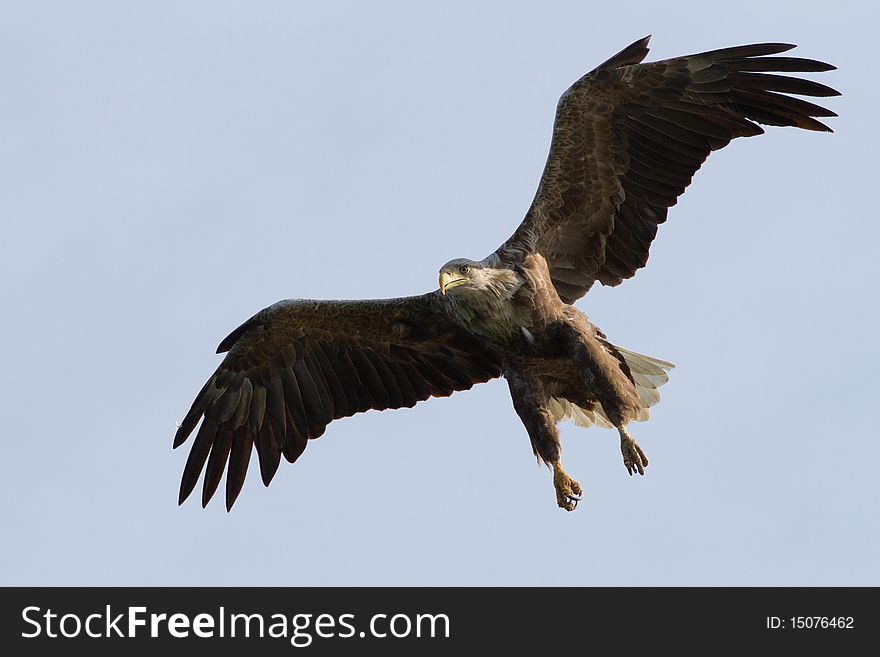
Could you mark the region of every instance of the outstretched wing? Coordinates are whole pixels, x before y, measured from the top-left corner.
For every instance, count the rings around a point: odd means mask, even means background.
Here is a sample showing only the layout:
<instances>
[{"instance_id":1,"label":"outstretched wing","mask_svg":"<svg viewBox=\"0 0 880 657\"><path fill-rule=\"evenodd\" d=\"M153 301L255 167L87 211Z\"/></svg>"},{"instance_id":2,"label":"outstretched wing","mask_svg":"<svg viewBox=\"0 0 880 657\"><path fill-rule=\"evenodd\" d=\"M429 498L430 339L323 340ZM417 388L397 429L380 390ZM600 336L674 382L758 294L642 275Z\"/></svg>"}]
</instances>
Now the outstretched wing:
<instances>
[{"instance_id":1,"label":"outstretched wing","mask_svg":"<svg viewBox=\"0 0 880 657\"><path fill-rule=\"evenodd\" d=\"M263 482L267 486L277 470L282 454L291 463L304 451L308 439L320 437L330 421L372 409L408 408L432 396L443 397L501 375L498 355L491 347L459 326L441 309L436 292L417 297L367 301L331 301L285 300L263 310L234 331L218 346L218 353L229 352L200 392L175 435L174 448L184 443L202 418L184 470L179 497L180 504L189 496L205 468L202 504L207 505L227 468L226 505L230 509L242 487L254 445L257 450Z\"/></svg>"},{"instance_id":2,"label":"outstretched wing","mask_svg":"<svg viewBox=\"0 0 880 657\"><path fill-rule=\"evenodd\" d=\"M770 43L735 47L641 65L647 53L648 36L625 49L572 85L562 96L558 104L549 157L534 200L522 224L497 253L504 259L516 259L526 253L539 252L546 258L554 284L561 298L569 304L584 295L597 280L606 285L617 285L645 265L657 229L710 152L722 148L735 137L760 135L763 131L756 123L831 132L830 128L812 117L833 117L835 112L785 94L813 96L840 95L836 90L814 82L768 72L812 72L832 70L833 66L809 59L767 56L790 50L794 45Z\"/></svg>"}]
</instances>

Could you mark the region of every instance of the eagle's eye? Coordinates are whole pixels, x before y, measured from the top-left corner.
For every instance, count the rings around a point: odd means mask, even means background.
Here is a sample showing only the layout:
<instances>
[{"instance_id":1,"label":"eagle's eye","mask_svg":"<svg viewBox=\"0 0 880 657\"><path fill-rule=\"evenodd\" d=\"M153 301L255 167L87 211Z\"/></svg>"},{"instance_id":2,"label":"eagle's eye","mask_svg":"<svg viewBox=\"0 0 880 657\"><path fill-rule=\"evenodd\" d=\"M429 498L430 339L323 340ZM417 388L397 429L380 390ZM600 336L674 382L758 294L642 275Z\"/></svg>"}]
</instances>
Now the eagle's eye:
<instances>
[{"instance_id":1,"label":"eagle's eye","mask_svg":"<svg viewBox=\"0 0 880 657\"><path fill-rule=\"evenodd\" d=\"M467 265L462 265L458 268L459 272L463 275L467 275L469 273L470 269L471 268Z\"/></svg>"}]
</instances>

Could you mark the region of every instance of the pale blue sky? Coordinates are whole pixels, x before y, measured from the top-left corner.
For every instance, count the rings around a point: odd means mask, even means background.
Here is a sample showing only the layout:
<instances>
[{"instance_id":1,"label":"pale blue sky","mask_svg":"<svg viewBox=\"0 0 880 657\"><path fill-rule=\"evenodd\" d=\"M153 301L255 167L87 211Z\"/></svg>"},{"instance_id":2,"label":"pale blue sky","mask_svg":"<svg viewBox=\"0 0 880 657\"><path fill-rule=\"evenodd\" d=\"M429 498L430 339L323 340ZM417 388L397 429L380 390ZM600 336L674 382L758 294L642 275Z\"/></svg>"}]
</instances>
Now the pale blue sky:
<instances>
[{"instance_id":1,"label":"pale blue sky","mask_svg":"<svg viewBox=\"0 0 880 657\"><path fill-rule=\"evenodd\" d=\"M875 193L878 94L873 47L878 16L869 3L837 3L812 12L801 2L737 2L735 12L705 3L452 3L151 2L2 2L0 13L0 260L4 373L0 383L4 456L0 462L1 584L508 585L878 585L877 385L878 227ZM626 476L615 432L562 425L565 467L587 492L575 514L556 509L550 473L538 466L501 380L408 410L366 414L332 424L293 467L284 462L268 490L253 470L231 515L221 503L175 505L187 448L170 451L174 427L217 362L217 342L256 310L287 297L354 298L413 294L435 289L438 266L456 256L483 258L510 234L528 207L544 163L557 97L571 82L625 45L653 33L650 60L757 41L790 41L802 46L793 54L834 62L840 70L817 77L846 94L826 103L840 114L834 136L777 129L714 154L660 231L648 268L621 287L596 289L578 304L616 343L678 364L651 421L631 428L652 461L645 478Z\"/></svg>"}]
</instances>

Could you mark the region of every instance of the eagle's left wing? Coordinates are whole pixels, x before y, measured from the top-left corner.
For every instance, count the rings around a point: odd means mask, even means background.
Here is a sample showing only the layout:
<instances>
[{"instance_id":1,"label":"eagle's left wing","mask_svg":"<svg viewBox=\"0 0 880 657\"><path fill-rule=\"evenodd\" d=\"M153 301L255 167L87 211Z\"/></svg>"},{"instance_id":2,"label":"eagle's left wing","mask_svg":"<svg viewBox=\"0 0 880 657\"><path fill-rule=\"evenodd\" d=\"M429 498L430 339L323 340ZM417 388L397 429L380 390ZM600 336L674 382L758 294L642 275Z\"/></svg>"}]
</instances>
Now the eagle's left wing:
<instances>
[{"instance_id":1,"label":"eagle's left wing","mask_svg":"<svg viewBox=\"0 0 880 657\"><path fill-rule=\"evenodd\" d=\"M647 38L637 41L577 81L562 96L558 104L549 157L533 202L518 230L497 252L503 260L515 260L526 253L538 252L546 258L554 285L561 298L569 304L584 295L597 280L606 285L617 285L646 264L651 243L659 226L711 151L721 149L735 137L759 135L764 131L756 123L830 132L830 128L813 118L836 116L834 112L786 94L825 96L839 95L834 89L811 81L768 73L828 71L834 66L808 59L768 56L792 49L793 45L773 43L741 46L645 64L640 63L648 51Z\"/></svg>"},{"instance_id":2,"label":"eagle's left wing","mask_svg":"<svg viewBox=\"0 0 880 657\"><path fill-rule=\"evenodd\" d=\"M409 407L432 396L443 397L501 375L500 357L493 348L465 330L445 313L438 299L439 291L415 297L357 301L287 300L262 310L222 341L217 352L229 352L199 393L176 433L174 447L182 445L202 420L182 475L179 502L186 500L205 469L202 499L203 506L211 499L226 469L226 506L230 508L241 490L253 448L257 450L263 482L268 485L277 470L282 455L291 463L299 457L310 438L318 438L331 421L371 409L381 410Z\"/></svg>"}]
</instances>

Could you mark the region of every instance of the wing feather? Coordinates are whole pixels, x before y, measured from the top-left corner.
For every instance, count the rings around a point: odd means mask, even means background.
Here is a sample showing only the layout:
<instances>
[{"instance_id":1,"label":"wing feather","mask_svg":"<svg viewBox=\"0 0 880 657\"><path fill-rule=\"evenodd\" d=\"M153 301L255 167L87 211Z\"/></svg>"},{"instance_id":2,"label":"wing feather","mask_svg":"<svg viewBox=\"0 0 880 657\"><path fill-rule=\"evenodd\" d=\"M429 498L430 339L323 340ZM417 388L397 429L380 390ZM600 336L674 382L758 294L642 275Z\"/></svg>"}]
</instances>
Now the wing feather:
<instances>
[{"instance_id":1,"label":"wing feather","mask_svg":"<svg viewBox=\"0 0 880 657\"><path fill-rule=\"evenodd\" d=\"M246 476L254 443L254 435L248 426L237 427L233 432L233 439L229 457L226 480L226 506L227 510L231 509L243 486ZM211 499L209 498L203 501L203 507Z\"/></svg>"},{"instance_id":2,"label":"wing feather","mask_svg":"<svg viewBox=\"0 0 880 657\"><path fill-rule=\"evenodd\" d=\"M219 431L212 445L205 472L203 484L202 501L202 506L205 506L215 492L222 478L232 445L232 431L228 426Z\"/></svg>"}]
</instances>

